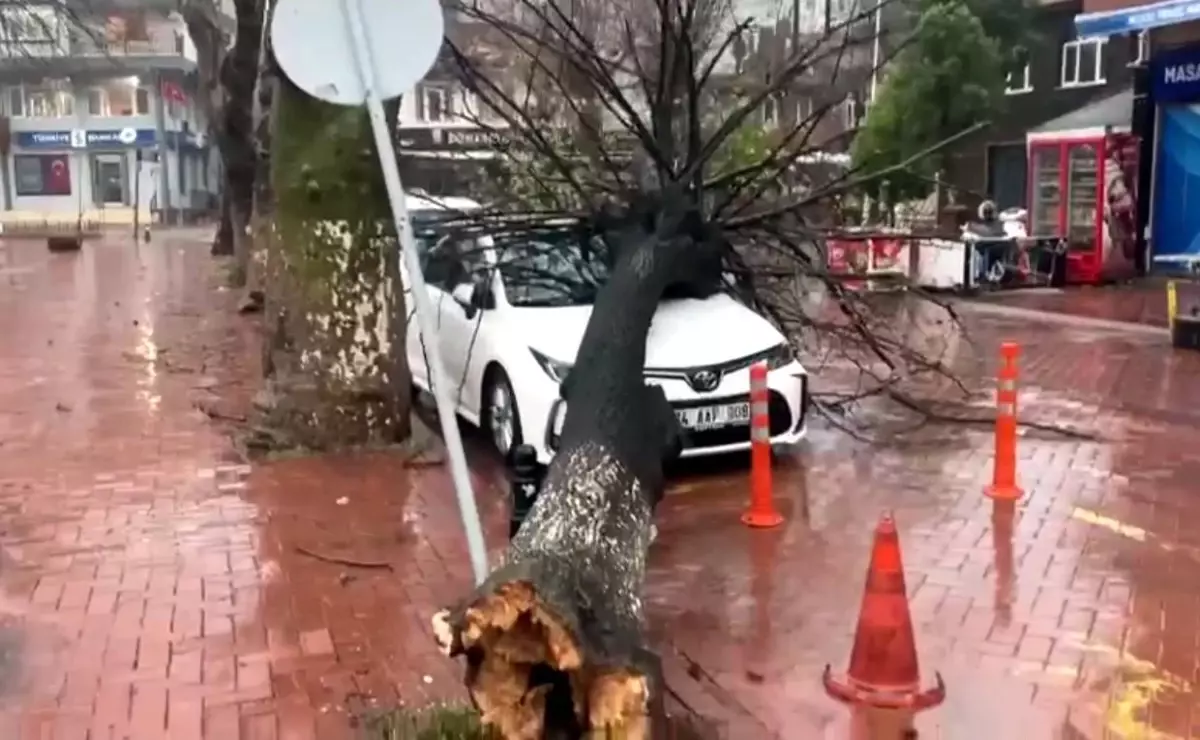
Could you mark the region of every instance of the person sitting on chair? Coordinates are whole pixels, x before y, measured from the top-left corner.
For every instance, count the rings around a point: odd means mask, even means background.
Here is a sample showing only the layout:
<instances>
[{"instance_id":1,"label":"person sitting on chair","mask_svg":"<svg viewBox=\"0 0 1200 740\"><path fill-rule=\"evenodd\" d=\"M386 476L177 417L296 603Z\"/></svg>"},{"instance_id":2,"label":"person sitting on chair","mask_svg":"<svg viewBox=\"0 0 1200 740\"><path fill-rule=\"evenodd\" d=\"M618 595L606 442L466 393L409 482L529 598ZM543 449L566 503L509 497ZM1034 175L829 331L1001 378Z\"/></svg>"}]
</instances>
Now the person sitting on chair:
<instances>
[{"instance_id":1,"label":"person sitting on chair","mask_svg":"<svg viewBox=\"0 0 1200 740\"><path fill-rule=\"evenodd\" d=\"M1002 223L999 219L995 203L990 200L984 200L977 208L977 219L968 224L968 229L977 236L991 238L1007 236Z\"/></svg>"}]
</instances>

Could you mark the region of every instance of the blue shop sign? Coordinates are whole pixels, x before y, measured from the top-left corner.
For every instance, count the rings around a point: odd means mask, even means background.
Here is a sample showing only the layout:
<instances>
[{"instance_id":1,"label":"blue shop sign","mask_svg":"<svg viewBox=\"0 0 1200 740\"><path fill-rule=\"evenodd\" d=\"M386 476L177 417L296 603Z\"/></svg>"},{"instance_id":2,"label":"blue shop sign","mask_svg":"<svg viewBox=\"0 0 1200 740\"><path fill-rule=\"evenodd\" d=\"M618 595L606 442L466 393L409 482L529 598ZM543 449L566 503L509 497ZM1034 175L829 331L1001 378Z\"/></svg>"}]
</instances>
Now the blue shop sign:
<instances>
[{"instance_id":1,"label":"blue shop sign","mask_svg":"<svg viewBox=\"0 0 1200 740\"><path fill-rule=\"evenodd\" d=\"M1156 56L1151 61L1150 67L1151 81L1151 95L1156 102L1161 103L1194 101L1200 99L1200 47L1190 47L1170 51Z\"/></svg>"},{"instance_id":2,"label":"blue shop sign","mask_svg":"<svg viewBox=\"0 0 1200 740\"><path fill-rule=\"evenodd\" d=\"M1200 19L1200 0L1164 0L1156 3L1114 10L1089 13L1078 15L1075 19L1076 32L1081 37L1103 37L1140 32L1145 30L1178 24Z\"/></svg>"},{"instance_id":3,"label":"blue shop sign","mask_svg":"<svg viewBox=\"0 0 1200 740\"><path fill-rule=\"evenodd\" d=\"M54 149L71 148L75 149L96 148L113 148L153 146L157 140L155 129L143 129L125 128L123 129L99 130L78 129L59 131L23 131L13 132L16 146L27 149Z\"/></svg>"}]
</instances>

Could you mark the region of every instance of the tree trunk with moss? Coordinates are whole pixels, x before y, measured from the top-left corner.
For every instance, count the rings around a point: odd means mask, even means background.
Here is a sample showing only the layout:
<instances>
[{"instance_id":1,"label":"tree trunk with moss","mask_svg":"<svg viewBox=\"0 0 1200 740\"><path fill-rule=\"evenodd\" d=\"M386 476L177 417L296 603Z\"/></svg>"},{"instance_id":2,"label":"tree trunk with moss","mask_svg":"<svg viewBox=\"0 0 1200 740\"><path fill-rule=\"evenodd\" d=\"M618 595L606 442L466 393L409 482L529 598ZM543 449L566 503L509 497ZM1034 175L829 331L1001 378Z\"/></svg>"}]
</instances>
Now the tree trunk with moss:
<instances>
[{"instance_id":1,"label":"tree trunk with moss","mask_svg":"<svg viewBox=\"0 0 1200 740\"><path fill-rule=\"evenodd\" d=\"M328 105L311 98L291 84L268 57L269 68L260 76L258 132L260 159L255 198L257 238L267 245L264 273L266 343L263 356L269 391L260 409L264 411L261 446L323 450L340 447L391 443L406 439L410 432L410 376L404 346L406 311L396 265L398 254L391 217L365 110Z\"/></svg>"}]
</instances>

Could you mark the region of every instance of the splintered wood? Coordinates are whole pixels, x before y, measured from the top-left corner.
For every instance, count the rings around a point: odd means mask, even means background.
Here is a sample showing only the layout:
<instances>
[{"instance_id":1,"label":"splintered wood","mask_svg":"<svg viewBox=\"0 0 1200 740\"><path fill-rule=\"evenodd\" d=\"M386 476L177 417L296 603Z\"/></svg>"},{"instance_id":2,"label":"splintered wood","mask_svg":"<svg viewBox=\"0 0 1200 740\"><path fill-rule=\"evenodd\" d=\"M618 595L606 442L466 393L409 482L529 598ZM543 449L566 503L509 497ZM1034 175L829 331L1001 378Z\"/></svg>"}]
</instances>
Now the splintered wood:
<instances>
[{"instance_id":1,"label":"splintered wood","mask_svg":"<svg viewBox=\"0 0 1200 740\"><path fill-rule=\"evenodd\" d=\"M569 680L571 709L575 722L591 730L589 736L630 740L649 738L648 687L645 677L627 668L603 668L586 665L577 641L537 595L534 586L524 580L503 584L467 609L457 635L445 611L433 616L433 628L439 644L448 655L463 652L476 658L470 661L467 685L484 723L497 729L505 740L541 740L546 729L547 718L557 718L565 707L548 707L555 684L545 678L556 673ZM537 682L530 682L537 672Z\"/></svg>"}]
</instances>

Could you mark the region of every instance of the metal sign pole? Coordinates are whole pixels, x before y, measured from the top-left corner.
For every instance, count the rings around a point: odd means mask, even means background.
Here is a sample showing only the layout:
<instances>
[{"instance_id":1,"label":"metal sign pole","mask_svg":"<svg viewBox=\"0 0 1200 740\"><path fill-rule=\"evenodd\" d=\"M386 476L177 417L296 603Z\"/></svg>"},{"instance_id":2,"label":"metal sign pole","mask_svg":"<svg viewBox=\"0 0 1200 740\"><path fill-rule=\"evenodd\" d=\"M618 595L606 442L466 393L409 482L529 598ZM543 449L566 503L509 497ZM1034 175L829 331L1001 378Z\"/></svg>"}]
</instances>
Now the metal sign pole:
<instances>
[{"instance_id":1,"label":"metal sign pole","mask_svg":"<svg viewBox=\"0 0 1200 740\"><path fill-rule=\"evenodd\" d=\"M434 310L417 255L391 134L388 128L376 81L375 56L371 48L360 0L340 0L352 35L351 51L366 97L366 105L400 244L400 258L407 270L418 323L426 348L432 388L445 441L476 583L482 583L488 572L487 555L482 530L447 376L442 361L438 344Z\"/></svg>"}]
</instances>

